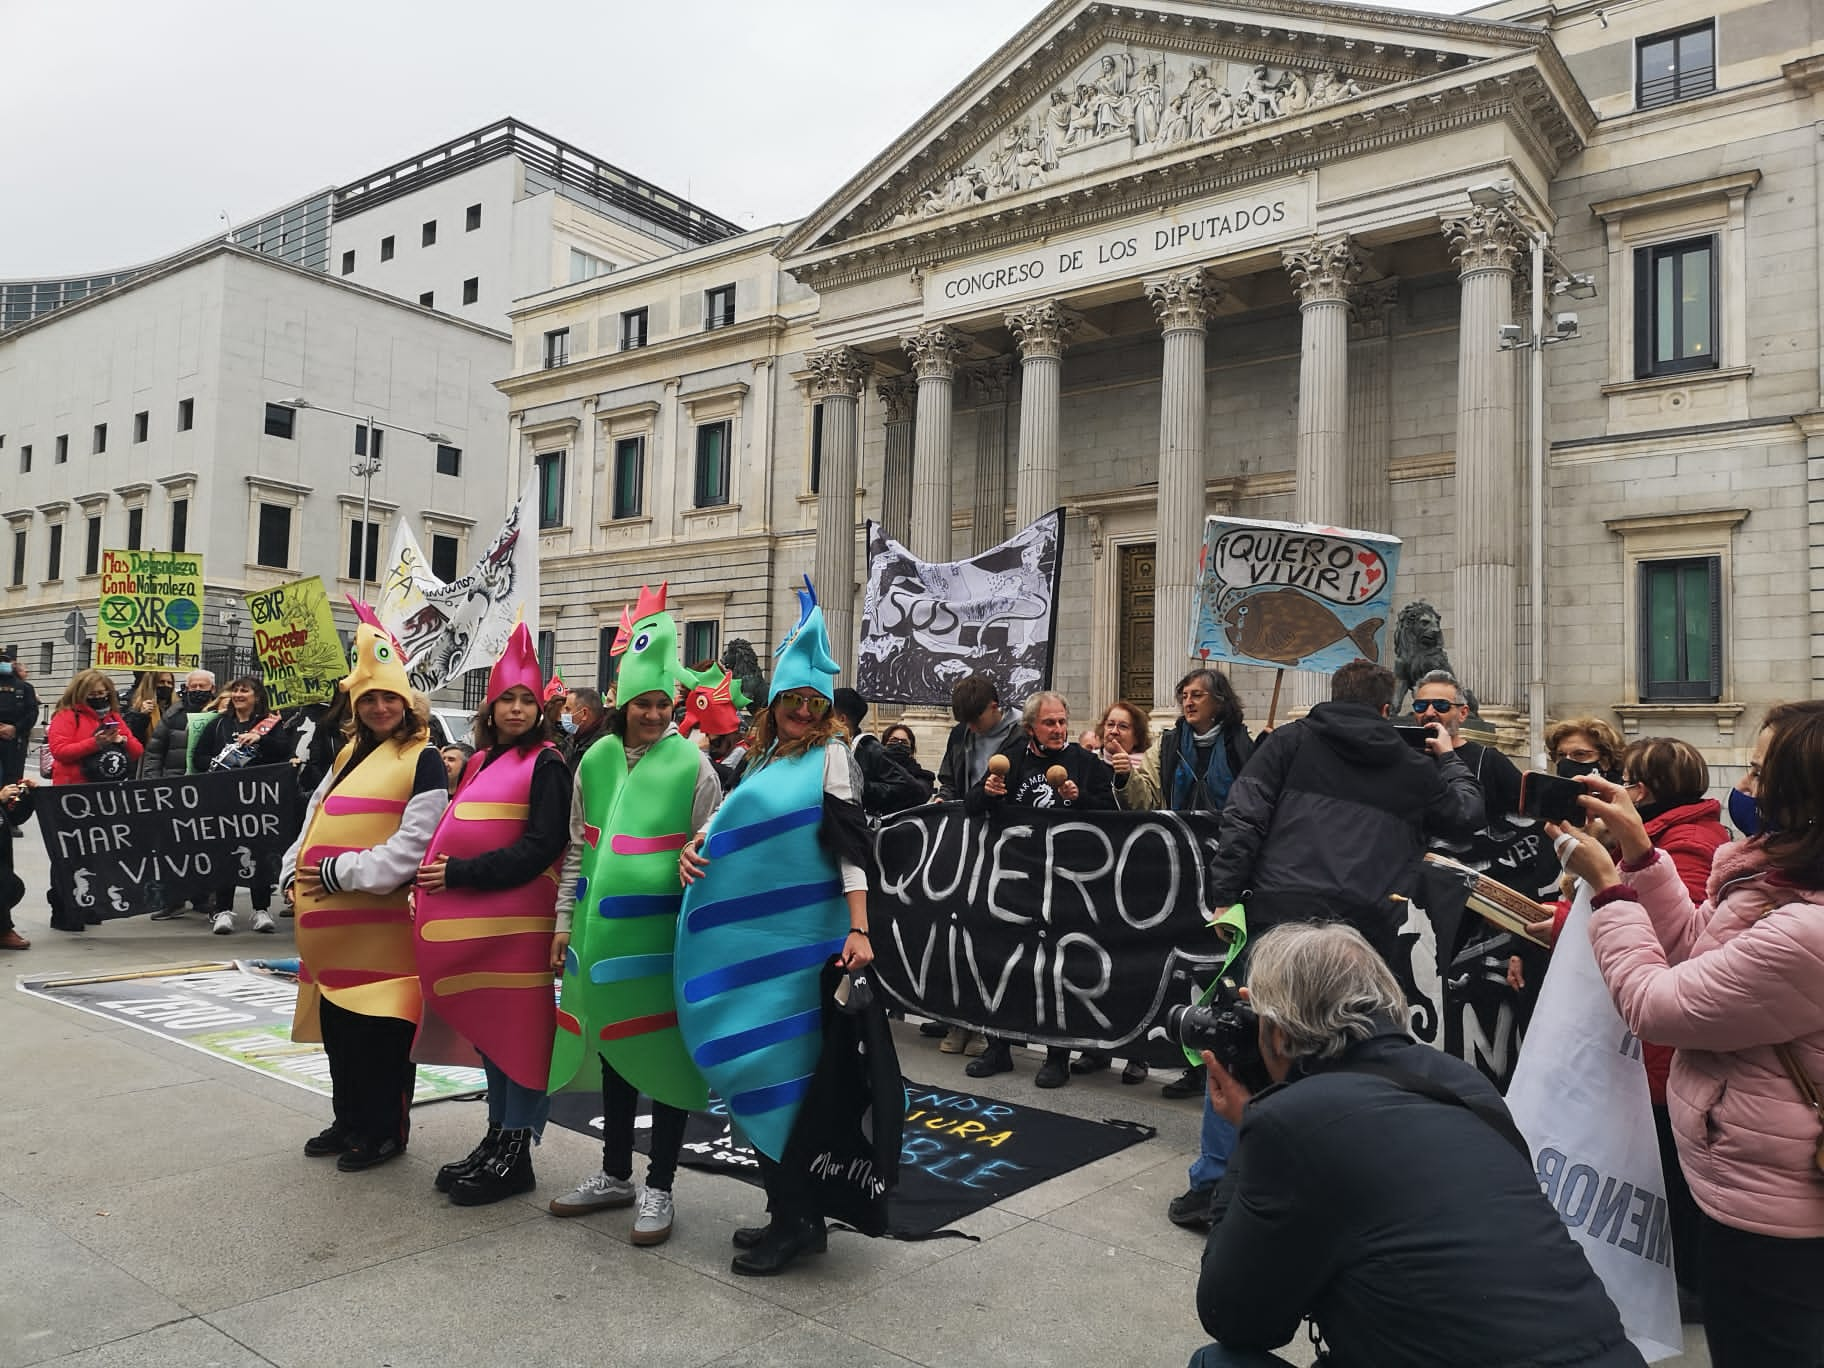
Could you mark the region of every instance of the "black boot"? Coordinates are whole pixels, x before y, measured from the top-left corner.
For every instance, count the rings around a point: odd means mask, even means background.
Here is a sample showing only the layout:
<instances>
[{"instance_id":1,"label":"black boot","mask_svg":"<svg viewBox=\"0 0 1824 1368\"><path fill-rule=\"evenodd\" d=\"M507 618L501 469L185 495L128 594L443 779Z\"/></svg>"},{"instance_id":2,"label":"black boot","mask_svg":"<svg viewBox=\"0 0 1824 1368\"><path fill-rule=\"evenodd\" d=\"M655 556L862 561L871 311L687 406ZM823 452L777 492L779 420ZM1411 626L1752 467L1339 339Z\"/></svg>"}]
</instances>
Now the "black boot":
<instances>
[{"instance_id":1,"label":"black boot","mask_svg":"<svg viewBox=\"0 0 1824 1368\"><path fill-rule=\"evenodd\" d=\"M456 1180L449 1189L449 1197L455 1205L474 1206L489 1204L531 1191L537 1186L531 1160L532 1131L527 1128L500 1131L494 1151L472 1175Z\"/></svg>"},{"instance_id":2,"label":"black boot","mask_svg":"<svg viewBox=\"0 0 1824 1368\"><path fill-rule=\"evenodd\" d=\"M465 1158L441 1166L435 1177L436 1191L448 1193L457 1180L473 1176L493 1154L498 1144L502 1128L490 1124L483 1138Z\"/></svg>"},{"instance_id":3,"label":"black boot","mask_svg":"<svg viewBox=\"0 0 1824 1368\"><path fill-rule=\"evenodd\" d=\"M991 1039L983 1053L965 1067L965 1074L972 1078L987 1078L1003 1072L1011 1071L1014 1067L1009 1044L1003 1040Z\"/></svg>"},{"instance_id":4,"label":"black boot","mask_svg":"<svg viewBox=\"0 0 1824 1368\"><path fill-rule=\"evenodd\" d=\"M774 1220L754 1246L735 1256L731 1263L731 1271L742 1276L773 1276L785 1270L803 1253L824 1253L827 1248L827 1229L822 1218L808 1218L786 1222ZM737 1238L746 1232L737 1232Z\"/></svg>"}]
</instances>

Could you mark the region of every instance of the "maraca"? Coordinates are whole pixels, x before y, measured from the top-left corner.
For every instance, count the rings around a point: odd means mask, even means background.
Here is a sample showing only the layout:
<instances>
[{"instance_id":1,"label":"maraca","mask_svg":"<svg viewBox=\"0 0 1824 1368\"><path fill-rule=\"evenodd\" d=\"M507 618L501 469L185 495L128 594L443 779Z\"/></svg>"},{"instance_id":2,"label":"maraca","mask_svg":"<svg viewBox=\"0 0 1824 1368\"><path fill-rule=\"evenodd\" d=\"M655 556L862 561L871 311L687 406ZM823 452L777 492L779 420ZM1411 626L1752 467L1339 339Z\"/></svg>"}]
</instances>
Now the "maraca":
<instances>
[{"instance_id":1,"label":"maraca","mask_svg":"<svg viewBox=\"0 0 1824 1368\"><path fill-rule=\"evenodd\" d=\"M987 763L987 769L989 773L1004 778L1009 773L1011 766L1010 758L1004 754L997 753L990 757Z\"/></svg>"},{"instance_id":2,"label":"maraca","mask_svg":"<svg viewBox=\"0 0 1824 1368\"><path fill-rule=\"evenodd\" d=\"M1063 765L1053 765L1046 772L1047 783L1055 790L1060 788L1069 781L1069 773Z\"/></svg>"}]
</instances>

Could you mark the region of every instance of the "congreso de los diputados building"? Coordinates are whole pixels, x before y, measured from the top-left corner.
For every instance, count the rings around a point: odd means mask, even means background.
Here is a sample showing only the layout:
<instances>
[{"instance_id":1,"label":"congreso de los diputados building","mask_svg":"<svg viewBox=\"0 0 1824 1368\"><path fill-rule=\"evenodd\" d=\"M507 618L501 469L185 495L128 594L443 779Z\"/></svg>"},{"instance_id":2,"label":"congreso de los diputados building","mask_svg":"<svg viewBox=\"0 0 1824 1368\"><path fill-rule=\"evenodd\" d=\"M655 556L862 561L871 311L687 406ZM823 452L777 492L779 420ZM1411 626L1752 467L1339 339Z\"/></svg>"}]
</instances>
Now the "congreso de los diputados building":
<instances>
[{"instance_id":1,"label":"congreso de los diputados building","mask_svg":"<svg viewBox=\"0 0 1824 1368\"><path fill-rule=\"evenodd\" d=\"M667 581L693 658L744 637L765 652L794 618L791 585L812 574L846 668L854 657L869 518L928 561L982 551L1052 507L1066 510L1054 683L1087 721L1118 696L1168 706L1187 657L1199 539L1206 514L1309 521L1391 533L1404 540L1396 601L1433 604L1457 670L1514 751L1542 721L1594 713L1627 733L1686 736L1723 770L1741 766L1768 705L1815 692L1824 678L1824 255L1824 42L1808 0L1509 0L1453 18L1302 0L1055 0L801 220L728 238L521 300L514 310L509 441L539 485L544 632L567 681L610 681L614 622L643 582ZM1234 670L1252 723L1264 720L1271 673ZM857 64L888 56L855 31ZM1316 697L1303 677L1287 703Z\"/></svg>"}]
</instances>

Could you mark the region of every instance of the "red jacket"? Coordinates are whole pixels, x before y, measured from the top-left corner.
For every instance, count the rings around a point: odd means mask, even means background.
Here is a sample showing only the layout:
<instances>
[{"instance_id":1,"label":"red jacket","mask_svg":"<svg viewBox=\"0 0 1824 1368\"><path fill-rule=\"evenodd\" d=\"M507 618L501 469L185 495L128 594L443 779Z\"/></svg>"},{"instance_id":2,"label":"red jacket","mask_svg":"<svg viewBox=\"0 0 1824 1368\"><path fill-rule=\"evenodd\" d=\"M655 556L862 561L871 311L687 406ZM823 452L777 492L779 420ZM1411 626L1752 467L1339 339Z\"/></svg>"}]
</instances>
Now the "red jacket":
<instances>
[{"instance_id":1,"label":"red jacket","mask_svg":"<svg viewBox=\"0 0 1824 1368\"><path fill-rule=\"evenodd\" d=\"M102 723L110 720L118 724L127 758L136 763L143 754L143 746L127 726L119 713L112 710L104 716L99 715L85 703L79 703L70 708L60 710L54 714L47 730L46 741L53 758L52 782L56 785L73 785L88 782L82 772L81 761L99 750L96 735Z\"/></svg>"},{"instance_id":2,"label":"red jacket","mask_svg":"<svg viewBox=\"0 0 1824 1368\"><path fill-rule=\"evenodd\" d=\"M1730 841L1730 834L1720 821L1720 804L1710 798L1668 810L1645 822L1645 830L1654 847L1668 855L1694 906L1703 906L1716 850ZM1652 1100L1658 1106L1666 1103L1668 1077L1673 1053L1672 1047L1642 1041L1643 1054Z\"/></svg>"}]
</instances>

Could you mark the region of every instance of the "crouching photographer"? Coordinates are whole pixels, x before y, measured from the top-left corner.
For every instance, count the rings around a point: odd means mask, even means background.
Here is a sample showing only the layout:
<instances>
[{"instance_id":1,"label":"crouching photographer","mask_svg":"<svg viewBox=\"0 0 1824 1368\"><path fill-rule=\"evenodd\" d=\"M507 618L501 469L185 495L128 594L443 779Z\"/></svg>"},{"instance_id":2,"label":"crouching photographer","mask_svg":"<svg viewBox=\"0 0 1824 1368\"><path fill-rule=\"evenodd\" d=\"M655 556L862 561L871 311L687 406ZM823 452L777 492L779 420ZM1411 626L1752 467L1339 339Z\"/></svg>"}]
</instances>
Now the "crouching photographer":
<instances>
[{"instance_id":1,"label":"crouching photographer","mask_svg":"<svg viewBox=\"0 0 1824 1368\"><path fill-rule=\"evenodd\" d=\"M1246 997L1179 1018L1179 1034L1204 1051L1212 1107L1240 1129L1238 1143L1216 1198L1196 1299L1200 1320L1216 1341L1193 1356L1192 1368L1276 1368L1289 1362L1269 1352L1290 1342L1307 1318L1327 1368L1455 1368L1477 1363L1516 1368L1634 1368L1642 1363L1599 1280L1541 1192L1526 1147L1498 1094L1472 1067L1409 1038L1404 997L1390 971L1358 931L1341 923L1288 923L1269 930L1252 948ZM1257 1061L1234 1024L1256 1014ZM1271 1081L1256 1097L1237 1078L1237 1072Z\"/></svg>"}]
</instances>

